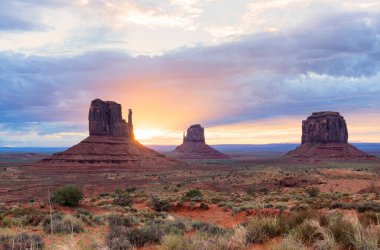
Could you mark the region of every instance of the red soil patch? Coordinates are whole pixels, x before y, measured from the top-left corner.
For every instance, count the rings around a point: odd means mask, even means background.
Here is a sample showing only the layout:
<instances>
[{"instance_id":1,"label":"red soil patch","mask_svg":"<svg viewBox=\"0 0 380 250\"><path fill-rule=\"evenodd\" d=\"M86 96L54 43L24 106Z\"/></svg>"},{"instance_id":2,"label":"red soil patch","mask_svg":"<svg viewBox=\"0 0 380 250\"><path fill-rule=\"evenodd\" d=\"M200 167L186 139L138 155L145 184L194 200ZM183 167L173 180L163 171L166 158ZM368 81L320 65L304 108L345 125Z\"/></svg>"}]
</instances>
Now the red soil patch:
<instances>
[{"instance_id":1,"label":"red soil patch","mask_svg":"<svg viewBox=\"0 0 380 250\"><path fill-rule=\"evenodd\" d=\"M323 192L328 192L330 191L337 192L335 191L342 192L356 193L368 187L370 183L370 180L356 179L340 179L338 180L330 180L325 184L319 185L320 190Z\"/></svg>"},{"instance_id":2,"label":"red soil patch","mask_svg":"<svg viewBox=\"0 0 380 250\"><path fill-rule=\"evenodd\" d=\"M200 209L198 203L193 209L189 204L185 204L179 207L177 205L174 210L170 212L180 217L190 218L193 220L201 221L202 222L213 223L226 228L231 228L236 226L243 222L248 220L251 216L245 213L240 213L234 214L229 210L226 211L225 209L213 204L209 205L209 210L204 210Z\"/></svg>"}]
</instances>

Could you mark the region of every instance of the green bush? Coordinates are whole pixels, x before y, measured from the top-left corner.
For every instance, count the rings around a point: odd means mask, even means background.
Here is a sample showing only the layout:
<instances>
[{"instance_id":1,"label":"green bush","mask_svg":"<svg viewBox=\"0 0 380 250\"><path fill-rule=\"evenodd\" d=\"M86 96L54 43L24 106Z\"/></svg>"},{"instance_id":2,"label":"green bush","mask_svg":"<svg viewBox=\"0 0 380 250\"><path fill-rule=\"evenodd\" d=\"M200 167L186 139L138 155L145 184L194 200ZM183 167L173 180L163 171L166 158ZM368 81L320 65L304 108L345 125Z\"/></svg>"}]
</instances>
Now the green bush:
<instances>
[{"instance_id":1,"label":"green bush","mask_svg":"<svg viewBox=\"0 0 380 250\"><path fill-rule=\"evenodd\" d=\"M64 206L75 207L79 205L79 203L83 198L83 194L81 190L78 187L69 185L61 188L55 191L52 196L51 198L51 202L60 204Z\"/></svg>"},{"instance_id":2,"label":"green bush","mask_svg":"<svg viewBox=\"0 0 380 250\"><path fill-rule=\"evenodd\" d=\"M192 189L190 190L185 194L183 198L185 199L183 200L197 201L201 201L203 197L203 195L199 189Z\"/></svg>"}]
</instances>

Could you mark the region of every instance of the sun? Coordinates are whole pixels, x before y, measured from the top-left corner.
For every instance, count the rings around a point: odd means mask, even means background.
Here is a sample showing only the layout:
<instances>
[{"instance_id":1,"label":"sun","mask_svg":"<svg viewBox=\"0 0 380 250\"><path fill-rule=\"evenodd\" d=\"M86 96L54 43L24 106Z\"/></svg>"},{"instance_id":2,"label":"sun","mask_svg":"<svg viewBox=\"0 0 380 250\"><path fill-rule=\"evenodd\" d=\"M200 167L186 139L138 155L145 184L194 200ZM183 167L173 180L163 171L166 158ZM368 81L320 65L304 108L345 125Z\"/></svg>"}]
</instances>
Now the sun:
<instances>
[{"instance_id":1,"label":"sun","mask_svg":"<svg viewBox=\"0 0 380 250\"><path fill-rule=\"evenodd\" d=\"M138 140L147 140L152 139L156 137L160 137L165 135L165 132L160 129L134 129L135 137Z\"/></svg>"}]
</instances>

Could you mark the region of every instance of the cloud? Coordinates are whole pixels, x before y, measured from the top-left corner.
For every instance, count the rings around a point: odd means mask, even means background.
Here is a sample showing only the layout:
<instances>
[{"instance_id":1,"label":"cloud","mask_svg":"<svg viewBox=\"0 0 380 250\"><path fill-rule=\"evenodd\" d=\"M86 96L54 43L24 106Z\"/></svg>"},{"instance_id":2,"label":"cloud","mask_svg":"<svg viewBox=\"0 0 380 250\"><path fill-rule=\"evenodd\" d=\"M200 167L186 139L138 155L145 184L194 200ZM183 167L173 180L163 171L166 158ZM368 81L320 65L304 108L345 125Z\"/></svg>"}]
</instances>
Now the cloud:
<instances>
[{"instance_id":1,"label":"cloud","mask_svg":"<svg viewBox=\"0 0 380 250\"><path fill-rule=\"evenodd\" d=\"M0 124L7 124L7 128L42 135L47 128L30 125L37 123L50 124L49 133L85 133L89 101L95 98L110 99L122 103L125 109L132 107L135 111L136 124L140 128L155 128L163 130L181 130L191 123L201 123L206 126L217 126L273 118L304 117L317 110L337 110L344 114L359 113L376 113L380 106L378 99L380 92L380 70L378 62L380 58L380 16L365 12L351 12L331 15L320 20L314 20L286 31L264 32L242 37L237 41L214 46L205 46L179 49L156 57L143 56L133 57L121 51L97 51L76 55L51 57L0 52ZM70 123L73 127L56 125Z\"/></svg>"}]
</instances>

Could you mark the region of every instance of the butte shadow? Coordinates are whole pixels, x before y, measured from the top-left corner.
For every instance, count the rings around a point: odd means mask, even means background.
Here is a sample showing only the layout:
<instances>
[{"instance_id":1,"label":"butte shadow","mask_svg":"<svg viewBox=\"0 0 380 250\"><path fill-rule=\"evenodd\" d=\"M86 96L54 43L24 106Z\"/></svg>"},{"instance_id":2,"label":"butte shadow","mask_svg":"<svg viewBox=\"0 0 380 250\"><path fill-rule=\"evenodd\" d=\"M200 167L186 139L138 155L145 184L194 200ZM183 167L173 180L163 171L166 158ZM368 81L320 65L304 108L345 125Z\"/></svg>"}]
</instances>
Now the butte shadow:
<instances>
[{"instance_id":1,"label":"butte shadow","mask_svg":"<svg viewBox=\"0 0 380 250\"><path fill-rule=\"evenodd\" d=\"M183 139L183 143L176 148L175 150L167 154L167 155L176 159L208 159L230 159L230 157L214 149L205 143L205 136L204 129L200 124L196 124L190 126L187 130L186 136L184 133Z\"/></svg>"},{"instance_id":2,"label":"butte shadow","mask_svg":"<svg viewBox=\"0 0 380 250\"><path fill-rule=\"evenodd\" d=\"M108 166L115 165L129 165L146 167L159 166L171 166L177 163L175 160L169 159L163 155L142 145L135 139L133 130L132 115L132 110L129 108L128 122L122 118L122 108L120 104L110 101L104 101L96 99L91 102L88 119L89 121L89 136L78 144L71 147L63 152L55 154L49 158L43 160L41 163L46 164L78 166L85 165L89 165L100 166L104 165Z\"/></svg>"},{"instance_id":3,"label":"butte shadow","mask_svg":"<svg viewBox=\"0 0 380 250\"><path fill-rule=\"evenodd\" d=\"M305 120L302 123L302 137L301 146L292 151L288 152L286 156L303 160L309 160L313 161L324 160L370 160L375 159L375 157L367 154L348 143L348 131L346 122L343 116L340 115L339 112L325 111L315 112Z\"/></svg>"}]
</instances>

